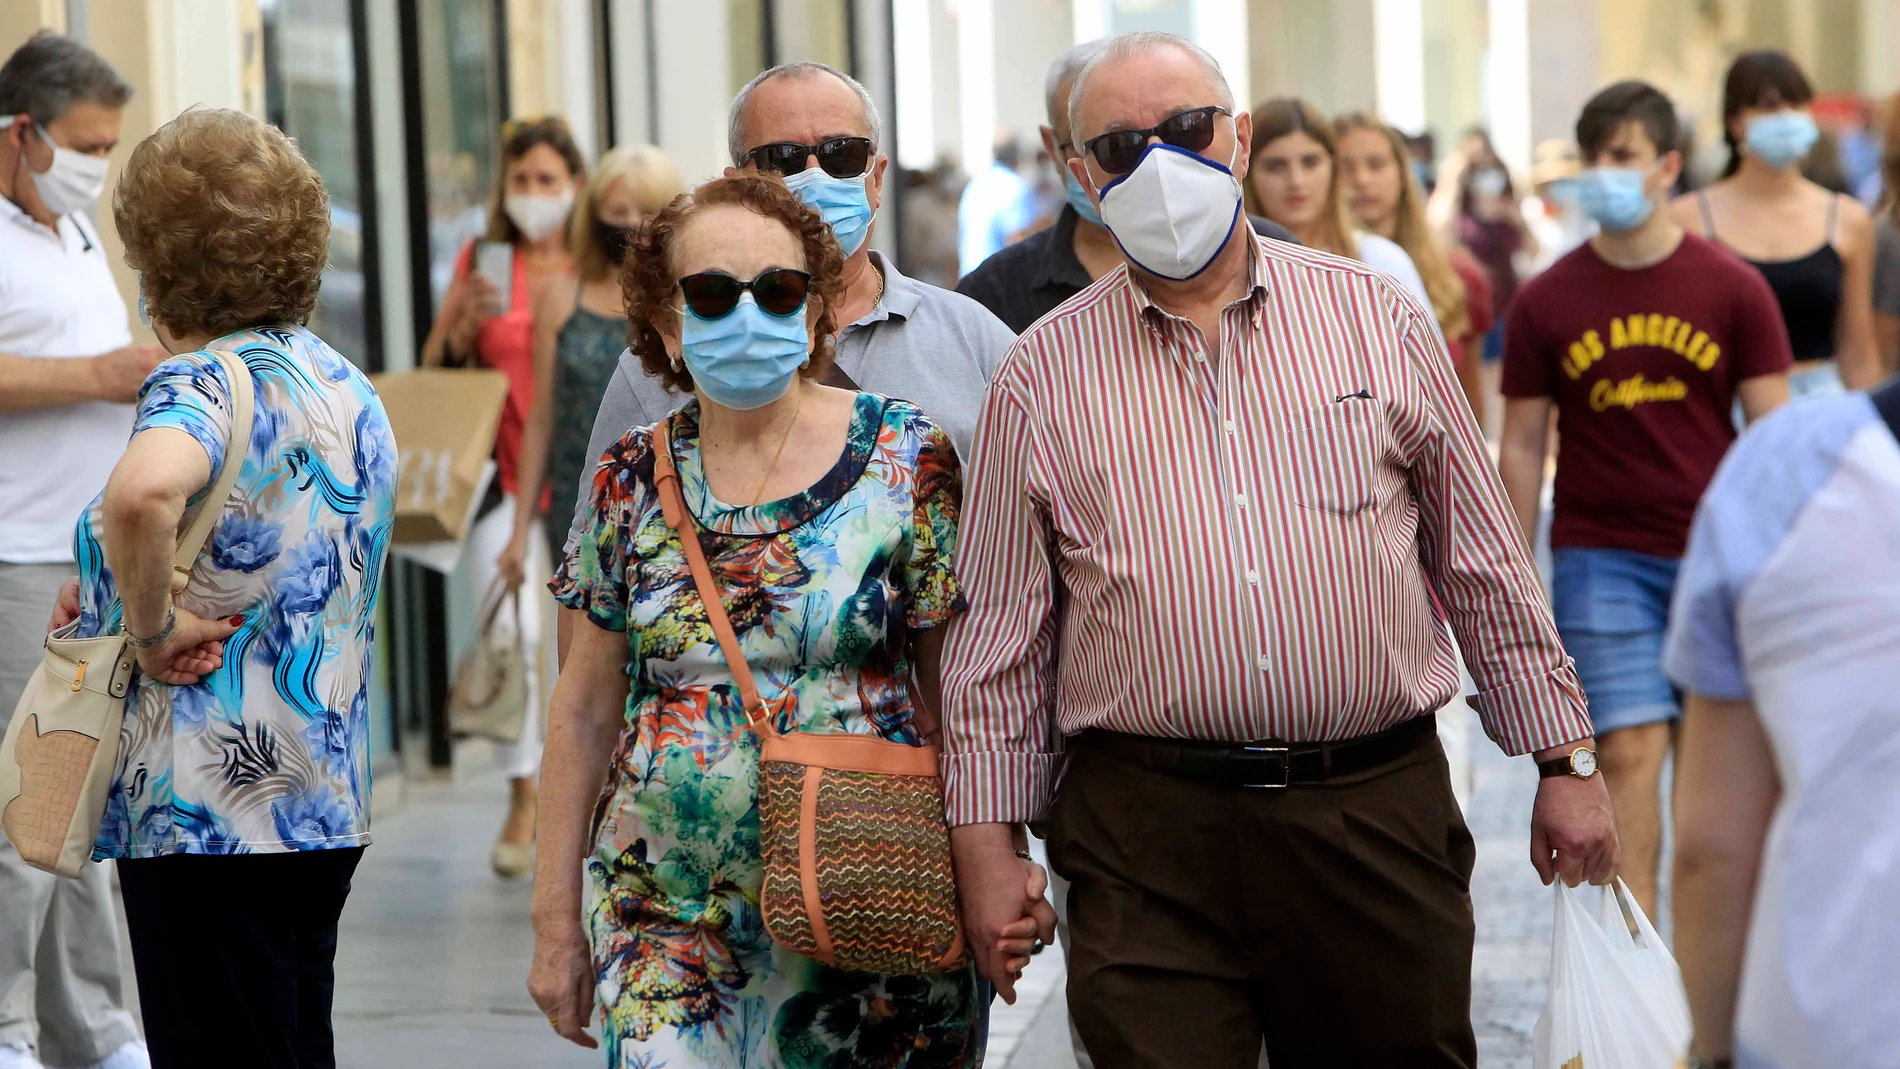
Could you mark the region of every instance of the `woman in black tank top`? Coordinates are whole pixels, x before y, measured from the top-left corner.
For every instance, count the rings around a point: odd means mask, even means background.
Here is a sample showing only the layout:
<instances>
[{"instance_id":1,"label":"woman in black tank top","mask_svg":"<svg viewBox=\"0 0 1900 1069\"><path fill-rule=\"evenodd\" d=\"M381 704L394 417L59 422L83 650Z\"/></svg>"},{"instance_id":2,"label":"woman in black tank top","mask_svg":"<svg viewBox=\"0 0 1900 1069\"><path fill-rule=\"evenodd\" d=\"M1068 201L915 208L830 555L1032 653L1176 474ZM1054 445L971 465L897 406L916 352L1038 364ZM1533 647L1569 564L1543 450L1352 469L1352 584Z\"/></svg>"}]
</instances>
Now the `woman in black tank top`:
<instances>
[{"instance_id":1,"label":"woman in black tank top","mask_svg":"<svg viewBox=\"0 0 1900 1069\"><path fill-rule=\"evenodd\" d=\"M1882 377L1873 331L1872 286L1874 235L1869 214L1856 201L1837 195L1804 178L1799 168L1818 135L1807 109L1814 93L1797 64L1781 52L1751 52L1739 57L1729 71L1724 92L1725 136L1732 154L1726 176L1706 190L1678 200L1671 209L1680 224L1722 244L1757 268L1776 295L1797 365L1789 381L1793 396L1871 388Z\"/></svg>"}]
</instances>

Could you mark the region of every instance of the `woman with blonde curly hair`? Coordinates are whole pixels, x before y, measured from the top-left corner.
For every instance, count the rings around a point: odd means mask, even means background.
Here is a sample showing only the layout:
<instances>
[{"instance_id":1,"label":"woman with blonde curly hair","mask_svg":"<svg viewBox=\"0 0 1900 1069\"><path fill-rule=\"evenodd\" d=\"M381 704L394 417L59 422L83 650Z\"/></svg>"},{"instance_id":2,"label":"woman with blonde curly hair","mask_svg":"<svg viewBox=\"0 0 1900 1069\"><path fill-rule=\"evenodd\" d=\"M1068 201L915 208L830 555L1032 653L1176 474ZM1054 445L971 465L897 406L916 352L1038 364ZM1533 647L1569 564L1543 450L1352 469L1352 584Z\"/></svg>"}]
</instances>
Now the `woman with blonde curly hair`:
<instances>
[{"instance_id":1,"label":"woman with blonde curly hair","mask_svg":"<svg viewBox=\"0 0 1900 1069\"><path fill-rule=\"evenodd\" d=\"M369 834L368 694L376 603L393 520L397 461L388 421L365 375L304 326L315 307L330 236L327 194L320 178L282 131L234 110L192 110L162 127L130 154L113 203L128 265L140 273L144 312L171 359L157 367L141 391L131 442L75 535L81 576L65 590L55 623L78 617L82 637L121 632L138 652L116 773L94 856L117 859L152 1065L160 1069L334 1067L330 1012L338 918ZM228 463L239 463L234 485L183 591L172 596L172 557L181 524ZM235 389L216 353L234 353L249 375L253 404L249 426L233 426Z\"/></svg>"},{"instance_id":2,"label":"woman with blonde curly hair","mask_svg":"<svg viewBox=\"0 0 1900 1069\"><path fill-rule=\"evenodd\" d=\"M583 533L553 584L560 602L582 612L551 707L533 908L537 948L528 987L558 1033L586 1047L598 1044L585 1030L602 1008L608 1066L666 1065L674 1069L744 1065L967 1067L977 1064L984 1003L973 968L916 977L837 970L773 945L760 918L762 867L757 789L759 746L655 484L656 449L665 442L681 483L689 524L722 590L745 659L783 731L861 734L917 745L936 732L942 627L963 605L952 564L961 491L956 454L948 437L912 403L820 385L832 358L843 256L826 223L776 179L743 174L708 182L662 211L633 248L624 277L632 347L646 369L693 398L658 425L631 430L598 459ZM1029 941L1010 947L1026 964Z\"/></svg>"}]
</instances>

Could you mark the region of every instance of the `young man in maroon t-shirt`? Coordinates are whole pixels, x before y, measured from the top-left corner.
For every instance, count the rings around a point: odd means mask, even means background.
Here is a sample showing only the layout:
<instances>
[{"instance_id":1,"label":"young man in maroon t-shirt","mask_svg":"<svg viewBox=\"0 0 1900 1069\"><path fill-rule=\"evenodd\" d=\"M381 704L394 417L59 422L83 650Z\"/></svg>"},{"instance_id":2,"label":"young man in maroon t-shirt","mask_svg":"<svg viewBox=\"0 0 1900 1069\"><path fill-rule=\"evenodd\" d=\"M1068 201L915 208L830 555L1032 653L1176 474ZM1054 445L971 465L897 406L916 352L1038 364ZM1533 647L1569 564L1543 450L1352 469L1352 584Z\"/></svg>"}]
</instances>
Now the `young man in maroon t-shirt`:
<instances>
[{"instance_id":1,"label":"young man in maroon t-shirt","mask_svg":"<svg viewBox=\"0 0 1900 1069\"><path fill-rule=\"evenodd\" d=\"M1647 83L1623 82L1601 91L1585 106L1575 132L1588 169L1580 179L1580 199L1601 232L1522 288L1508 316L1502 383L1506 406L1500 468L1526 540L1535 541L1551 409L1556 406L1561 445L1555 480L1553 611L1567 651L1573 656L1588 700L1623 852L1621 874L1646 911L1654 912L1661 837L1660 773L1679 714L1678 697L1660 668L1662 645L1677 569L1697 503L1736 434L1733 415L1737 401L1750 422L1787 400L1791 353L1774 294L1755 269L1715 244L1687 233L1659 208L1679 175L1678 124L1670 99Z\"/></svg>"}]
</instances>

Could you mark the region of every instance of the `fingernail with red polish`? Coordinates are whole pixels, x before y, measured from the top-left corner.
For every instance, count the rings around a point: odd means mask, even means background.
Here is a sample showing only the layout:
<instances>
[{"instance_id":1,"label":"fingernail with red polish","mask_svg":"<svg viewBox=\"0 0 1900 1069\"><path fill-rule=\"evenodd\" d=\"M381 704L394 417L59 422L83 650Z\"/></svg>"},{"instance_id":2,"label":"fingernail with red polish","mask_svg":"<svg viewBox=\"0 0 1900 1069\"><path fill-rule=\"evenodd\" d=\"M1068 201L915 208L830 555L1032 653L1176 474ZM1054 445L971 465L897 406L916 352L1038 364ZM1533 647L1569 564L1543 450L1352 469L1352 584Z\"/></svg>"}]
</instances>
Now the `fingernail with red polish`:
<instances>
[{"instance_id":1,"label":"fingernail with red polish","mask_svg":"<svg viewBox=\"0 0 1900 1069\"><path fill-rule=\"evenodd\" d=\"M228 622L233 626L241 626L244 622L245 618L241 615L235 615L230 617Z\"/></svg>"}]
</instances>

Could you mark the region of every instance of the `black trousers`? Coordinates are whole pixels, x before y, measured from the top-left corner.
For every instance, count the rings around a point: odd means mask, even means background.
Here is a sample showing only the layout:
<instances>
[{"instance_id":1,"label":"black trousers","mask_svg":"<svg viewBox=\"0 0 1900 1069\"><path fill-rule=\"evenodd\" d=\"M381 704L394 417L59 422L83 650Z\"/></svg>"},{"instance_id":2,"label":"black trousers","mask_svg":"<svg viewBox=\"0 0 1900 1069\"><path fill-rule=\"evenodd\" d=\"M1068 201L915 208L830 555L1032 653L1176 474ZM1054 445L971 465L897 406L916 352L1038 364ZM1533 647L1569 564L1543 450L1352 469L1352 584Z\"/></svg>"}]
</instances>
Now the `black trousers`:
<instances>
[{"instance_id":1,"label":"black trousers","mask_svg":"<svg viewBox=\"0 0 1900 1069\"><path fill-rule=\"evenodd\" d=\"M1445 756L1435 736L1387 765L1324 782L1281 789L1250 789L1191 782L1092 746L1086 733L1078 737L1047 826L1053 868L1071 881L1068 999L1073 1020L1096 1065L1108 1069L1254 1069L1263 1041L1273 1069L1469 1069L1477 1063L1469 1000L1474 922L1468 887L1475 849L1453 796Z\"/></svg>"},{"instance_id":2,"label":"black trousers","mask_svg":"<svg viewBox=\"0 0 1900 1069\"><path fill-rule=\"evenodd\" d=\"M119 870L148 1045L154 1069L336 1069L331 1018L338 923L363 847L260 855L180 855L120 861Z\"/></svg>"}]
</instances>

